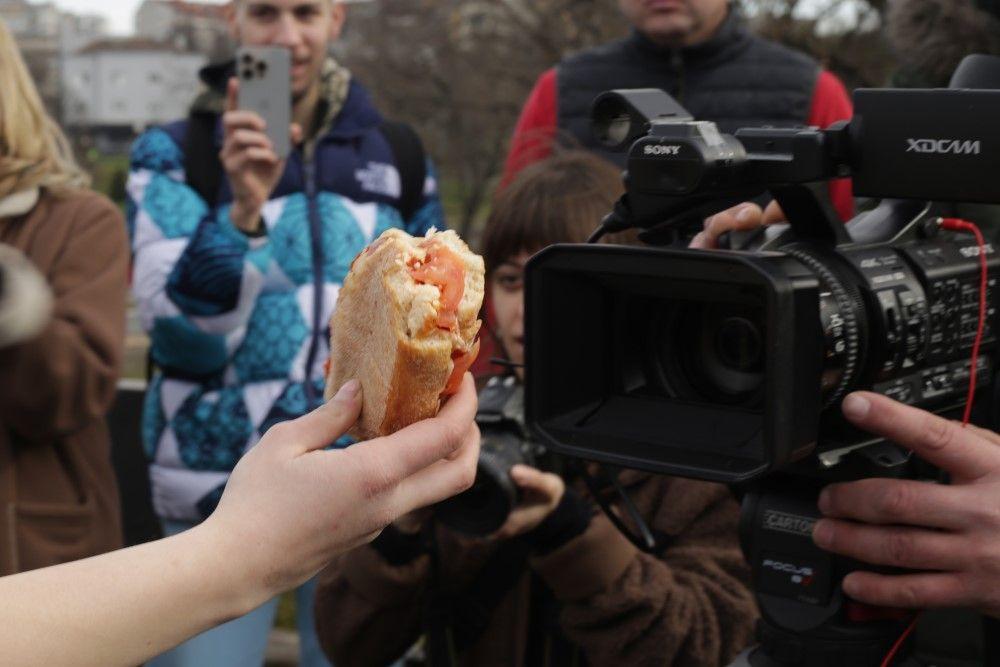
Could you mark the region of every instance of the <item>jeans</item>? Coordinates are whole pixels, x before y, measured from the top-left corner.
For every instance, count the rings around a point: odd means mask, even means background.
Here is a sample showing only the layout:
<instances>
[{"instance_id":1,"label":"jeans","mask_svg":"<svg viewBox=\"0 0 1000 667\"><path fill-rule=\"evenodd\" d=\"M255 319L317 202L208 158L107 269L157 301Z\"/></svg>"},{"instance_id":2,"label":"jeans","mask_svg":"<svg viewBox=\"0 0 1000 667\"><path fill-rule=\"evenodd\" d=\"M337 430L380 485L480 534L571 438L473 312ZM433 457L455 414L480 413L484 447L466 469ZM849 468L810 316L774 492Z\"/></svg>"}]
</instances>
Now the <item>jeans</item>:
<instances>
[{"instance_id":1,"label":"jeans","mask_svg":"<svg viewBox=\"0 0 1000 667\"><path fill-rule=\"evenodd\" d=\"M269 634L274 622L279 599L274 598L246 615L209 630L148 662L148 667L250 667L254 665L263 665ZM314 626L313 601L315 596L316 582L315 578L300 586L295 592L296 613L300 642L300 667L331 667L319 645ZM164 536L174 535L193 527L193 523L169 520L163 520Z\"/></svg>"}]
</instances>

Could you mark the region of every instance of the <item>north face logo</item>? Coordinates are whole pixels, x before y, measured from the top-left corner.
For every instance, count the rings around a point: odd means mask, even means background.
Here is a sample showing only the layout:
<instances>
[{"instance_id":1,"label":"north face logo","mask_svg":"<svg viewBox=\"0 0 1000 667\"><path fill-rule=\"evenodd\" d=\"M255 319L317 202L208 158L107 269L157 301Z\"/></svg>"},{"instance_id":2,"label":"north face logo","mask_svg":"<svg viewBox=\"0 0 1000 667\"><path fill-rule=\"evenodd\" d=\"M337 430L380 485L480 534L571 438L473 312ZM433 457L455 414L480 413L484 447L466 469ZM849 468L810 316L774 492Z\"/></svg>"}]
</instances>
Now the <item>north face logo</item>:
<instances>
[{"instance_id":1,"label":"north face logo","mask_svg":"<svg viewBox=\"0 0 1000 667\"><path fill-rule=\"evenodd\" d=\"M393 165L382 163L369 162L365 168L356 170L355 175L362 190L372 193L394 198L401 196L401 180L399 172Z\"/></svg>"}]
</instances>

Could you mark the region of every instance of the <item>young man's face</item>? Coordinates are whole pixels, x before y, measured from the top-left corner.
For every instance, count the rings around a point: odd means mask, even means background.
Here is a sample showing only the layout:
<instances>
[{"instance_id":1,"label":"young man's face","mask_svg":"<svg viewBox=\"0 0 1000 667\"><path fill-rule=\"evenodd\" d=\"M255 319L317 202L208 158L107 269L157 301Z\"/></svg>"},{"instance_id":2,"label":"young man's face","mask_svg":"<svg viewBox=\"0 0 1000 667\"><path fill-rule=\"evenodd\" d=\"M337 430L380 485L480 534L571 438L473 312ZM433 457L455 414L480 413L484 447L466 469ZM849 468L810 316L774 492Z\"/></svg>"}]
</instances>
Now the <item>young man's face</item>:
<instances>
[{"instance_id":1,"label":"young man's face","mask_svg":"<svg viewBox=\"0 0 1000 667\"><path fill-rule=\"evenodd\" d=\"M631 24L642 33L655 42L667 45L686 46L697 44L706 40L715 32L726 16L729 0L619 0L620 9Z\"/></svg>"},{"instance_id":2,"label":"young man's face","mask_svg":"<svg viewBox=\"0 0 1000 667\"><path fill-rule=\"evenodd\" d=\"M234 0L230 21L230 28L236 40L243 46L278 46L287 48L291 55L291 86L293 97L298 98L305 94L318 79L326 56L329 44L339 36L345 17L344 5L338 0Z\"/></svg>"}]
</instances>

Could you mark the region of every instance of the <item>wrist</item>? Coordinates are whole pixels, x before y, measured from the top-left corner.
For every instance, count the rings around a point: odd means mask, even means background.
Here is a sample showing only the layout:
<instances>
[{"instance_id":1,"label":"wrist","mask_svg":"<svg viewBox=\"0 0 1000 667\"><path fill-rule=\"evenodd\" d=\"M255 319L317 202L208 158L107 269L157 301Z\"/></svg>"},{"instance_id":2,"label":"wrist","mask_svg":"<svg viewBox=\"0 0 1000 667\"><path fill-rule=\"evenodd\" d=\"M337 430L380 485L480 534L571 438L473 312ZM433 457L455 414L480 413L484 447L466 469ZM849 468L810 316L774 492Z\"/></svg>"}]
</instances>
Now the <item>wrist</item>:
<instances>
[{"instance_id":1,"label":"wrist","mask_svg":"<svg viewBox=\"0 0 1000 667\"><path fill-rule=\"evenodd\" d=\"M558 504L540 524L524 535L524 539L537 555L544 555L554 551L585 532L590 524L593 515L590 505L571 488L566 488Z\"/></svg>"},{"instance_id":2,"label":"wrist","mask_svg":"<svg viewBox=\"0 0 1000 667\"><path fill-rule=\"evenodd\" d=\"M211 518L177 536L187 538L182 557L198 570L196 574L205 584L205 607L212 610L217 623L244 616L282 591L272 590L273 577L264 576L263 570L254 564L254 559L249 558L244 544L221 524Z\"/></svg>"},{"instance_id":3,"label":"wrist","mask_svg":"<svg viewBox=\"0 0 1000 667\"><path fill-rule=\"evenodd\" d=\"M261 207L248 204L235 200L230 210L230 218L234 226L243 233L250 235L258 235L263 227L263 221L261 215Z\"/></svg>"}]
</instances>

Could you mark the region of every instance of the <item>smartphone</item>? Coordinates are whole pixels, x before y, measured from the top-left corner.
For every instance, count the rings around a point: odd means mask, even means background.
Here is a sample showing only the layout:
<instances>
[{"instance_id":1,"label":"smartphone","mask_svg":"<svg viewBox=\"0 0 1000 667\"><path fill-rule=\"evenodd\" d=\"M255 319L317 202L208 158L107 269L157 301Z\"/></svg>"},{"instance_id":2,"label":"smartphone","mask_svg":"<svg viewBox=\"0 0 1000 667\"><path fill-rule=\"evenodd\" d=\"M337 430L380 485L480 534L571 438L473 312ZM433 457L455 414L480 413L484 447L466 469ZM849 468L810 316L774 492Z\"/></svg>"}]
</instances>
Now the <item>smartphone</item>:
<instances>
[{"instance_id":1,"label":"smartphone","mask_svg":"<svg viewBox=\"0 0 1000 667\"><path fill-rule=\"evenodd\" d=\"M279 47L243 47L238 50L236 63L239 85L238 107L242 110L254 111L266 122L266 132L279 158L285 159L291 151L290 129L292 109L290 75L290 51Z\"/></svg>"}]
</instances>

